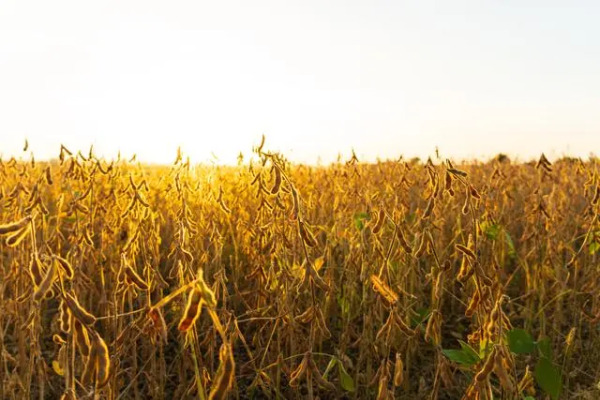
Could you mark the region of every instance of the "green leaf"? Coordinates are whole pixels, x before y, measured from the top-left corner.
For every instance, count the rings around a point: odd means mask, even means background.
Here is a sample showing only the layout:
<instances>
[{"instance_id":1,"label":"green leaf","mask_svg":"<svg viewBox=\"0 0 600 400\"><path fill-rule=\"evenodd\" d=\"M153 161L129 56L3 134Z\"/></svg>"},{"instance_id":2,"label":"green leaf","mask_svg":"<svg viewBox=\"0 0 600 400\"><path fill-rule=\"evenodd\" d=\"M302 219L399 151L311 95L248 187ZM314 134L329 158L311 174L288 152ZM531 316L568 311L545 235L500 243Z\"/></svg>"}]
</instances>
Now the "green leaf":
<instances>
[{"instance_id":1,"label":"green leaf","mask_svg":"<svg viewBox=\"0 0 600 400\"><path fill-rule=\"evenodd\" d=\"M360 231L364 230L364 225L363 221L365 220L369 220L371 219L369 214L364 212L360 212L362 213L358 213L354 214L354 223L356 228Z\"/></svg>"},{"instance_id":2,"label":"green leaf","mask_svg":"<svg viewBox=\"0 0 600 400\"><path fill-rule=\"evenodd\" d=\"M479 357L475 354L474 356L471 352L465 352L464 349L459 350L457 349L442 349L442 353L450 360L458 364L463 365L470 366L475 364L480 361Z\"/></svg>"},{"instance_id":3,"label":"green leaf","mask_svg":"<svg viewBox=\"0 0 600 400\"><path fill-rule=\"evenodd\" d=\"M421 324L428 318L430 314L430 310L428 308L422 307L424 308L418 308L416 311L417 316L411 316L411 327L415 328L417 326Z\"/></svg>"},{"instance_id":4,"label":"green leaf","mask_svg":"<svg viewBox=\"0 0 600 400\"><path fill-rule=\"evenodd\" d=\"M339 376L341 385L343 389L349 392L354 392L355 390L355 384L353 378L348 374L343 365L341 361L337 361L338 366Z\"/></svg>"},{"instance_id":5,"label":"green leaf","mask_svg":"<svg viewBox=\"0 0 600 400\"><path fill-rule=\"evenodd\" d=\"M332 357L326 368L326 369L323 374L323 378L326 379L330 371L333 369L335 365L338 361L336 358Z\"/></svg>"},{"instance_id":6,"label":"green leaf","mask_svg":"<svg viewBox=\"0 0 600 400\"><path fill-rule=\"evenodd\" d=\"M547 357L541 357L537 362L534 373L535 378L539 386L554 400L558 400L562 387L562 378L560 372Z\"/></svg>"},{"instance_id":7,"label":"green leaf","mask_svg":"<svg viewBox=\"0 0 600 400\"><path fill-rule=\"evenodd\" d=\"M484 342L482 341L479 346L479 355L480 359L483 359L487 357L490 352L491 352L494 345L493 342L487 341Z\"/></svg>"},{"instance_id":8,"label":"green leaf","mask_svg":"<svg viewBox=\"0 0 600 400\"><path fill-rule=\"evenodd\" d=\"M516 251L514 243L510 235L507 231L504 231L505 241L508 246L508 253L509 257L513 258L516 257Z\"/></svg>"},{"instance_id":9,"label":"green leaf","mask_svg":"<svg viewBox=\"0 0 600 400\"><path fill-rule=\"evenodd\" d=\"M513 353L520 354L528 354L532 353L535 349L535 342L529 333L522 329L513 329L507 332L508 345L510 349Z\"/></svg>"},{"instance_id":10,"label":"green leaf","mask_svg":"<svg viewBox=\"0 0 600 400\"><path fill-rule=\"evenodd\" d=\"M548 360L552 360L553 356L553 354L551 344L549 338L543 338L537 342L537 346L541 356L547 358Z\"/></svg>"},{"instance_id":11,"label":"green leaf","mask_svg":"<svg viewBox=\"0 0 600 400\"><path fill-rule=\"evenodd\" d=\"M527 396L522 399L524 400L535 400L535 398L531 396Z\"/></svg>"},{"instance_id":12,"label":"green leaf","mask_svg":"<svg viewBox=\"0 0 600 400\"><path fill-rule=\"evenodd\" d=\"M472 359L477 360L478 363L481 359L478 354L470 345L465 342L461 340L458 340L460 345L461 345L462 350L465 354L466 355Z\"/></svg>"},{"instance_id":13,"label":"green leaf","mask_svg":"<svg viewBox=\"0 0 600 400\"><path fill-rule=\"evenodd\" d=\"M500 226L497 224L491 223L487 221L484 221L481 225L481 227L486 236L491 240L495 241L497 238L500 232Z\"/></svg>"},{"instance_id":14,"label":"green leaf","mask_svg":"<svg viewBox=\"0 0 600 400\"><path fill-rule=\"evenodd\" d=\"M344 317L348 317L350 313L351 308L351 304L348 298L346 297L338 296L338 304Z\"/></svg>"},{"instance_id":15,"label":"green leaf","mask_svg":"<svg viewBox=\"0 0 600 400\"><path fill-rule=\"evenodd\" d=\"M589 244L589 254L592 255L593 255L600 250L600 243L599 243L595 241Z\"/></svg>"}]
</instances>

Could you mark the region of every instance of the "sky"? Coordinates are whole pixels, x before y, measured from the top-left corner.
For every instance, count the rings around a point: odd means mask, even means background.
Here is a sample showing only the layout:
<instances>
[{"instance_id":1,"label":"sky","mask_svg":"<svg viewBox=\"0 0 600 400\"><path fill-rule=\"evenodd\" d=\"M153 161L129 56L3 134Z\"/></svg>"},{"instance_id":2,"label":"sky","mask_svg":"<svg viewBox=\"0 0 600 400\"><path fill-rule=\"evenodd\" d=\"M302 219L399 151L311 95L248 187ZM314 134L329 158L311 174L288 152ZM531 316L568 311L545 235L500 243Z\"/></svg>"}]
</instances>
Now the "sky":
<instances>
[{"instance_id":1,"label":"sky","mask_svg":"<svg viewBox=\"0 0 600 400\"><path fill-rule=\"evenodd\" d=\"M0 0L0 154L5 158L14 155L28 158L21 150L26 137L37 159L57 157L61 142L71 149L87 151L92 144L96 154L111 158L119 151L147 162L172 163L178 146L196 162L234 163L240 151L248 155L264 133L267 139L266 148L280 151L292 161L309 163L334 161L340 153L347 159L353 148L361 160L433 155L437 146L443 156L455 158L491 157L500 152L527 160L543 152L552 156L569 155L585 157L600 150L600 1L444 1L352 1L266 1L153 1L147 0L61 1Z\"/></svg>"}]
</instances>

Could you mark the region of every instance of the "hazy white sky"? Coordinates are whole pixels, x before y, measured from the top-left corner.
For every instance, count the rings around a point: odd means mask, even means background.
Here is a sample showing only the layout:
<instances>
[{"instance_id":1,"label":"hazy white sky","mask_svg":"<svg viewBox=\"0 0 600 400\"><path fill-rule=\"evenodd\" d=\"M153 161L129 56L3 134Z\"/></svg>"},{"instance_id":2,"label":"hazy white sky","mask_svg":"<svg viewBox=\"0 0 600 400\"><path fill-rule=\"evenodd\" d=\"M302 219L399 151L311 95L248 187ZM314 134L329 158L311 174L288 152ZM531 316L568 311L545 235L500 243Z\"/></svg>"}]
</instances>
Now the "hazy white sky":
<instances>
[{"instance_id":1,"label":"hazy white sky","mask_svg":"<svg viewBox=\"0 0 600 400\"><path fill-rule=\"evenodd\" d=\"M293 161L332 161L340 151L346 158L352 147L366 159L433 154L436 144L444 155L456 157L488 156L501 152L528 157L541 153L583 155L600 151L600 1L422 1L281 1L58 1L0 0L0 152L5 156L20 153L26 136L37 158L56 156L61 142L73 149L87 150L92 143L99 154L136 153L144 161L171 162L180 144L195 162L210 159L211 150L224 162L232 162L240 151L247 154L265 133L270 147L281 150Z\"/></svg>"}]
</instances>

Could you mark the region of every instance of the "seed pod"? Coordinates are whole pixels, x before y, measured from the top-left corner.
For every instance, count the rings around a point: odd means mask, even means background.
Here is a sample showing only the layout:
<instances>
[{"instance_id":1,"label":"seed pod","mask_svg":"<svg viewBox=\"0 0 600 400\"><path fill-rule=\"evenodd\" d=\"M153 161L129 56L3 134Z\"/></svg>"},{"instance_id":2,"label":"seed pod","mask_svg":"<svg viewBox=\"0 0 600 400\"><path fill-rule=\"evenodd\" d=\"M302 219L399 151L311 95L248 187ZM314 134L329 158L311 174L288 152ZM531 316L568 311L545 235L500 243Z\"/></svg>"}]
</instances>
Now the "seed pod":
<instances>
[{"instance_id":1,"label":"seed pod","mask_svg":"<svg viewBox=\"0 0 600 400\"><path fill-rule=\"evenodd\" d=\"M194 324L201 313L202 303L203 303L202 298L201 292L195 287L190 290L187 303L183 316L178 325L178 330L182 332L186 332Z\"/></svg>"},{"instance_id":2,"label":"seed pod","mask_svg":"<svg viewBox=\"0 0 600 400\"><path fill-rule=\"evenodd\" d=\"M467 177L468 174L464 171L453 168L449 168L447 171L456 176L457 175L463 177Z\"/></svg>"},{"instance_id":3,"label":"seed pod","mask_svg":"<svg viewBox=\"0 0 600 400\"><path fill-rule=\"evenodd\" d=\"M600 186L596 186L595 194L594 195L593 199L591 203L592 205L596 205L599 203L600 199Z\"/></svg>"},{"instance_id":4,"label":"seed pod","mask_svg":"<svg viewBox=\"0 0 600 400\"><path fill-rule=\"evenodd\" d=\"M91 346L89 355L85 363L84 369L81 376L81 383L85 386L90 384L94 378L97 366L97 348L95 344L95 337L94 342Z\"/></svg>"},{"instance_id":5,"label":"seed pod","mask_svg":"<svg viewBox=\"0 0 600 400\"><path fill-rule=\"evenodd\" d=\"M387 338L394 323L394 321L393 312L390 312L386 321L382 327L379 330L376 335L376 341L380 341L380 339L385 335L386 337L385 343L386 341L387 343Z\"/></svg>"},{"instance_id":6,"label":"seed pod","mask_svg":"<svg viewBox=\"0 0 600 400\"><path fill-rule=\"evenodd\" d=\"M233 383L235 372L235 363L230 343L224 343L221 347L219 356L220 360L220 365L217 373L216 380L209 394L209 400L223 400L227 398L227 394Z\"/></svg>"},{"instance_id":7,"label":"seed pod","mask_svg":"<svg viewBox=\"0 0 600 400\"><path fill-rule=\"evenodd\" d=\"M87 326L93 325L96 321L96 317L87 311L78 301L75 297L68 293L64 293L64 299L67 305L71 311L72 315L83 324Z\"/></svg>"},{"instance_id":8,"label":"seed pod","mask_svg":"<svg viewBox=\"0 0 600 400\"><path fill-rule=\"evenodd\" d=\"M0 235L4 235L18 231L25 227L30 221L31 223L32 218L31 216L27 216L18 221L11 223L3 225L0 225Z\"/></svg>"},{"instance_id":9,"label":"seed pod","mask_svg":"<svg viewBox=\"0 0 600 400\"><path fill-rule=\"evenodd\" d=\"M477 373L475 377L476 381L481 382L485 380L488 377L492 370L494 366L497 350L494 346L491 352L488 356L481 370Z\"/></svg>"},{"instance_id":10,"label":"seed pod","mask_svg":"<svg viewBox=\"0 0 600 400\"><path fill-rule=\"evenodd\" d=\"M45 180L48 185L52 185L53 184L51 172L51 166L47 166L44 172Z\"/></svg>"},{"instance_id":11,"label":"seed pod","mask_svg":"<svg viewBox=\"0 0 600 400\"><path fill-rule=\"evenodd\" d=\"M452 184L453 182L452 177L448 171L446 171L445 178L445 190L448 191L452 189Z\"/></svg>"},{"instance_id":12,"label":"seed pod","mask_svg":"<svg viewBox=\"0 0 600 400\"><path fill-rule=\"evenodd\" d=\"M299 315L294 318L294 320L300 323L305 323L305 324L310 322L314 319L315 315L314 306L310 306L309 308Z\"/></svg>"},{"instance_id":13,"label":"seed pod","mask_svg":"<svg viewBox=\"0 0 600 400\"><path fill-rule=\"evenodd\" d=\"M323 314L321 310L317 307L315 312L317 325L320 330L325 338L326 339L330 339L331 337L331 333L328 328Z\"/></svg>"},{"instance_id":14,"label":"seed pod","mask_svg":"<svg viewBox=\"0 0 600 400\"><path fill-rule=\"evenodd\" d=\"M53 337L53 342L57 344L62 346L63 345L67 343L65 339L60 335L58 334L54 334Z\"/></svg>"},{"instance_id":15,"label":"seed pod","mask_svg":"<svg viewBox=\"0 0 600 400\"><path fill-rule=\"evenodd\" d=\"M499 352L495 358L494 363L494 367L493 371L498 378L502 387L506 390L509 391L513 389L513 384L507 371L505 363L503 358Z\"/></svg>"},{"instance_id":16,"label":"seed pod","mask_svg":"<svg viewBox=\"0 0 600 400\"><path fill-rule=\"evenodd\" d=\"M412 249L409 245L400 227L398 227L396 231L396 235L398 238L400 245L403 249L408 254L412 253Z\"/></svg>"},{"instance_id":17,"label":"seed pod","mask_svg":"<svg viewBox=\"0 0 600 400\"><path fill-rule=\"evenodd\" d=\"M316 380L317 384L321 386L327 390L335 391L336 387L325 379L323 377L320 373L316 364L312 358L309 361L309 367L312 371L312 377Z\"/></svg>"},{"instance_id":18,"label":"seed pod","mask_svg":"<svg viewBox=\"0 0 600 400\"><path fill-rule=\"evenodd\" d=\"M396 314L395 315L395 319L394 321L396 325L402 332L411 337L415 335L415 331L411 329L406 324L401 317Z\"/></svg>"},{"instance_id":19,"label":"seed pod","mask_svg":"<svg viewBox=\"0 0 600 400\"><path fill-rule=\"evenodd\" d=\"M374 290L377 292L391 305L395 304L399 299L398 295L377 276L372 274L371 280Z\"/></svg>"},{"instance_id":20,"label":"seed pod","mask_svg":"<svg viewBox=\"0 0 600 400\"><path fill-rule=\"evenodd\" d=\"M297 368L290 375L289 386L293 388L298 387L299 381L305 374L307 370L309 365L309 361L310 353L306 352L301 362Z\"/></svg>"},{"instance_id":21,"label":"seed pod","mask_svg":"<svg viewBox=\"0 0 600 400\"><path fill-rule=\"evenodd\" d=\"M42 263L38 256L37 252L33 252L31 258L29 266L29 271L33 282L36 287L40 285L43 279L42 272Z\"/></svg>"},{"instance_id":22,"label":"seed pod","mask_svg":"<svg viewBox=\"0 0 600 400\"><path fill-rule=\"evenodd\" d=\"M191 264L193 262L194 258L192 254L188 251L182 248L179 249L184 258L186 262Z\"/></svg>"},{"instance_id":23,"label":"seed pod","mask_svg":"<svg viewBox=\"0 0 600 400\"><path fill-rule=\"evenodd\" d=\"M150 206L150 205L143 196L140 192L136 191L135 196L136 197L138 202L144 206L145 208L149 208Z\"/></svg>"},{"instance_id":24,"label":"seed pod","mask_svg":"<svg viewBox=\"0 0 600 400\"><path fill-rule=\"evenodd\" d=\"M471 299L467 309L465 312L465 316L470 317L473 315L479 305L481 301L481 294L479 290L476 290L472 298Z\"/></svg>"},{"instance_id":25,"label":"seed pod","mask_svg":"<svg viewBox=\"0 0 600 400\"><path fill-rule=\"evenodd\" d=\"M27 225L14 233L8 237L7 236L6 242L7 246L11 247L15 247L20 244L23 240L29 233L31 229L31 225L27 223Z\"/></svg>"},{"instance_id":26,"label":"seed pod","mask_svg":"<svg viewBox=\"0 0 600 400\"><path fill-rule=\"evenodd\" d=\"M225 213L229 214L231 211L226 205L223 199L222 198L222 192L219 196L218 201L218 203L220 207Z\"/></svg>"},{"instance_id":27,"label":"seed pod","mask_svg":"<svg viewBox=\"0 0 600 400\"><path fill-rule=\"evenodd\" d=\"M299 221L298 223L300 234L301 237L304 243L310 247L314 247L317 246L317 242L315 238L303 221Z\"/></svg>"},{"instance_id":28,"label":"seed pod","mask_svg":"<svg viewBox=\"0 0 600 400\"><path fill-rule=\"evenodd\" d=\"M430 198L426 208L424 212L423 219L428 219L431 215L435 207L435 197L432 195Z\"/></svg>"},{"instance_id":29,"label":"seed pod","mask_svg":"<svg viewBox=\"0 0 600 400\"><path fill-rule=\"evenodd\" d=\"M281 187L282 179L281 170L280 172L279 168L275 167L275 181L273 186L270 193L274 195L278 193Z\"/></svg>"},{"instance_id":30,"label":"seed pod","mask_svg":"<svg viewBox=\"0 0 600 400\"><path fill-rule=\"evenodd\" d=\"M389 376L388 378L387 368L380 376L378 385L378 389L377 400L387 400L389 397L388 388L388 384Z\"/></svg>"},{"instance_id":31,"label":"seed pod","mask_svg":"<svg viewBox=\"0 0 600 400\"><path fill-rule=\"evenodd\" d=\"M207 284L202 277L198 281L197 290L199 290L202 300L211 308L217 307L217 302L216 297L213 291Z\"/></svg>"},{"instance_id":32,"label":"seed pod","mask_svg":"<svg viewBox=\"0 0 600 400\"><path fill-rule=\"evenodd\" d=\"M458 244L454 246L456 247L456 249L463 253L465 255L474 260L476 259L476 254L469 248L463 245Z\"/></svg>"},{"instance_id":33,"label":"seed pod","mask_svg":"<svg viewBox=\"0 0 600 400\"><path fill-rule=\"evenodd\" d=\"M375 224L372 230L373 235L374 234L378 234L379 232L382 228L384 224L385 220L385 210L381 209L378 214L378 216Z\"/></svg>"},{"instance_id":34,"label":"seed pod","mask_svg":"<svg viewBox=\"0 0 600 400\"><path fill-rule=\"evenodd\" d=\"M467 215L469 211L471 197L468 188L467 188L466 192L465 201L464 203L461 211L463 215Z\"/></svg>"},{"instance_id":35,"label":"seed pod","mask_svg":"<svg viewBox=\"0 0 600 400\"><path fill-rule=\"evenodd\" d=\"M417 250L414 255L415 258L420 258L424 253L427 247L426 244L426 236L424 232L421 236L419 245L418 246Z\"/></svg>"},{"instance_id":36,"label":"seed pod","mask_svg":"<svg viewBox=\"0 0 600 400\"><path fill-rule=\"evenodd\" d=\"M87 331L80 322L76 320L74 323L75 333L75 339L79 350L82 356L87 357L90 353L90 343L89 336Z\"/></svg>"},{"instance_id":37,"label":"seed pod","mask_svg":"<svg viewBox=\"0 0 600 400\"><path fill-rule=\"evenodd\" d=\"M33 296L34 300L40 302L44 297L50 289L55 278L56 274L56 264L52 262L45 275L40 285L36 289Z\"/></svg>"},{"instance_id":38,"label":"seed pod","mask_svg":"<svg viewBox=\"0 0 600 400\"><path fill-rule=\"evenodd\" d=\"M152 307L149 311L148 314L152 322L153 327L155 332L158 332L159 336L160 336L166 344L167 338L168 333L167 330L167 326L161 311L157 308Z\"/></svg>"},{"instance_id":39,"label":"seed pod","mask_svg":"<svg viewBox=\"0 0 600 400\"><path fill-rule=\"evenodd\" d=\"M404 378L404 371L403 369L404 367L401 355L400 353L396 353L396 357L394 369L394 375L393 380L394 386L398 387L402 385Z\"/></svg>"},{"instance_id":40,"label":"seed pod","mask_svg":"<svg viewBox=\"0 0 600 400\"><path fill-rule=\"evenodd\" d=\"M108 348L104 340L100 336L97 332L94 332L94 341L93 346L95 347L96 365L96 384L98 388L103 387L108 381L110 374L110 358Z\"/></svg>"},{"instance_id":41,"label":"seed pod","mask_svg":"<svg viewBox=\"0 0 600 400\"><path fill-rule=\"evenodd\" d=\"M126 265L125 268L125 274L138 289L146 291L149 288L147 283L136 273L130 265Z\"/></svg>"},{"instance_id":42,"label":"seed pod","mask_svg":"<svg viewBox=\"0 0 600 400\"><path fill-rule=\"evenodd\" d=\"M94 243L88 229L84 229L83 234L83 239L88 246L93 247Z\"/></svg>"},{"instance_id":43,"label":"seed pod","mask_svg":"<svg viewBox=\"0 0 600 400\"><path fill-rule=\"evenodd\" d=\"M479 200L481 199L481 195L478 192L473 186L469 185L469 192L471 196L477 200Z\"/></svg>"},{"instance_id":44,"label":"seed pod","mask_svg":"<svg viewBox=\"0 0 600 400\"><path fill-rule=\"evenodd\" d=\"M529 366L526 366L526 370L524 375L521 380L517 385L519 393L520 392L524 392L534 386L534 379L533 375L529 369Z\"/></svg>"},{"instance_id":45,"label":"seed pod","mask_svg":"<svg viewBox=\"0 0 600 400\"><path fill-rule=\"evenodd\" d=\"M61 300L59 308L59 316L60 328L62 332L66 333L70 332L71 328L71 313L69 308L64 300Z\"/></svg>"},{"instance_id":46,"label":"seed pod","mask_svg":"<svg viewBox=\"0 0 600 400\"><path fill-rule=\"evenodd\" d=\"M53 257L59 265L64 272L67 279L71 280L74 276L74 271L72 267L69 262L65 259L59 256L54 255Z\"/></svg>"}]
</instances>

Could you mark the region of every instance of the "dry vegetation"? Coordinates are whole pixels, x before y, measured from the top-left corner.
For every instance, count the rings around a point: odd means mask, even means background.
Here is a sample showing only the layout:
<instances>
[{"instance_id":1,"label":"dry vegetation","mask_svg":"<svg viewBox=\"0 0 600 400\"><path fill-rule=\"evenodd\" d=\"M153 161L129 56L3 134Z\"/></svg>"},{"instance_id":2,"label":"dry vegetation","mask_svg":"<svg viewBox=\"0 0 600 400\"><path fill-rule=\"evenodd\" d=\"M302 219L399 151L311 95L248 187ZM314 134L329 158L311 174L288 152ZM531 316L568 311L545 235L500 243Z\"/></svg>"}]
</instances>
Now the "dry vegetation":
<instances>
[{"instance_id":1,"label":"dry vegetation","mask_svg":"<svg viewBox=\"0 0 600 400\"><path fill-rule=\"evenodd\" d=\"M179 155L172 167L145 167L132 160L107 161L61 149L60 162L36 163L32 156L0 163L0 258L0 399L40 398L177 399L269 398L448 399L599 398L595 387L599 379L600 256L600 183L597 160L561 159L552 164L543 156L537 164L512 164L507 159L453 166L449 161L359 163L356 157L327 167L292 166L282 156L265 151L264 142L253 150L258 161L236 167L193 167Z\"/></svg>"}]
</instances>

